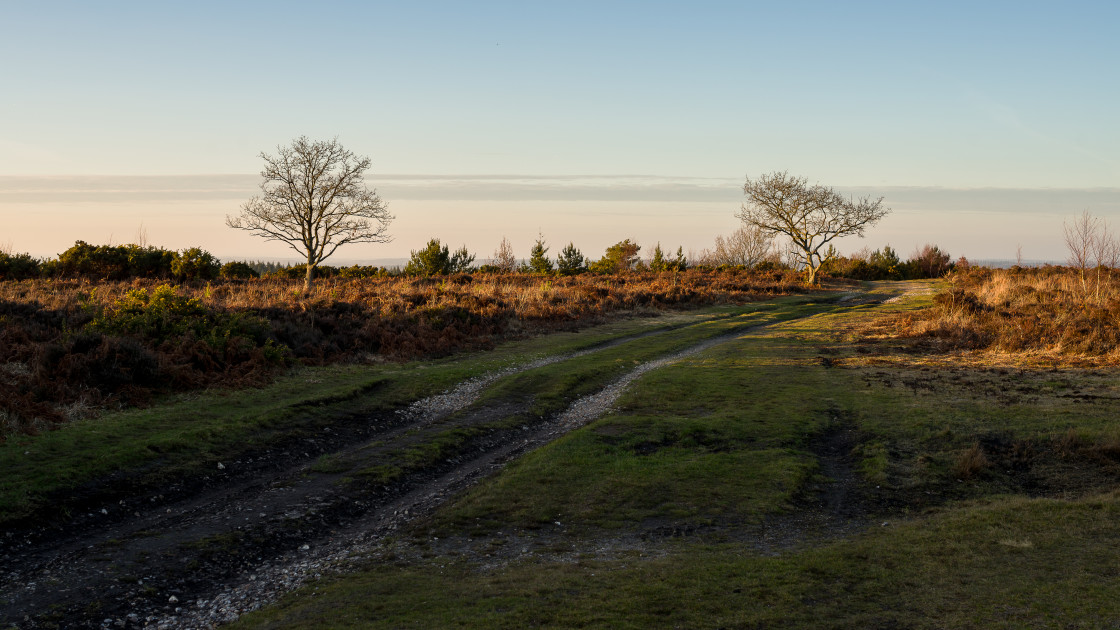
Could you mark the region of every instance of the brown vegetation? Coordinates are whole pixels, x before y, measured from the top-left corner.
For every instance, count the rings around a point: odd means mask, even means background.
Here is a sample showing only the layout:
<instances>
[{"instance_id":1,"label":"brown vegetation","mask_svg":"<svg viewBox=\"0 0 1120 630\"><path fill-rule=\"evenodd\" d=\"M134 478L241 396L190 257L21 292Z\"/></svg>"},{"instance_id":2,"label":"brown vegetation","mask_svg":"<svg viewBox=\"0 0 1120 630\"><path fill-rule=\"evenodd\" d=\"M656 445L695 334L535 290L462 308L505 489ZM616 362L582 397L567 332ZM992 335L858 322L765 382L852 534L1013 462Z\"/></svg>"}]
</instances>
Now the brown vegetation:
<instances>
[{"instance_id":1,"label":"brown vegetation","mask_svg":"<svg viewBox=\"0 0 1120 630\"><path fill-rule=\"evenodd\" d=\"M713 272L694 270L681 273L634 273L562 277L521 274L493 274L324 280L307 293L301 281L280 279L234 280L167 286L154 279L93 282L87 279L0 281L0 435L44 430L107 406L141 404L154 393L213 386L243 386L262 382L293 361L311 364L371 359L375 356L396 359L443 355L462 348L483 347L504 336L592 321L611 314L639 309L750 301L761 296L795 291L801 285L795 272Z\"/></svg>"},{"instance_id":2,"label":"brown vegetation","mask_svg":"<svg viewBox=\"0 0 1120 630\"><path fill-rule=\"evenodd\" d=\"M1112 268L1101 268L1084 275L1077 269L1058 267L994 269L976 267L957 271L950 276L948 284L935 297L933 306L917 311L906 312L876 323L866 332L872 335L906 338L921 342L923 348L937 351L980 350L1063 359L1078 359L1098 363L1113 363L1120 359L1120 277Z\"/></svg>"}]
</instances>

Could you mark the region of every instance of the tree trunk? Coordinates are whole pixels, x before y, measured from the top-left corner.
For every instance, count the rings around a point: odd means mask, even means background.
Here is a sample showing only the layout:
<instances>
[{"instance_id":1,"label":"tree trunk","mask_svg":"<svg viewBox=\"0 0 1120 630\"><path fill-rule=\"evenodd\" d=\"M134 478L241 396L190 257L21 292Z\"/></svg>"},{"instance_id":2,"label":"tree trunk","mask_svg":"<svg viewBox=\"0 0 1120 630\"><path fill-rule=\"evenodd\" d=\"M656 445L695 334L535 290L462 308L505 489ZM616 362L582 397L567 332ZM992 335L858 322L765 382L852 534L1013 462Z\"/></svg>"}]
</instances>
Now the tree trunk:
<instances>
[{"instance_id":1,"label":"tree trunk","mask_svg":"<svg viewBox=\"0 0 1120 630\"><path fill-rule=\"evenodd\" d=\"M816 276L819 269L820 265L814 266L812 265L811 260L806 266L806 271L807 277L806 282L809 286L815 284L816 280Z\"/></svg>"},{"instance_id":2,"label":"tree trunk","mask_svg":"<svg viewBox=\"0 0 1120 630\"><path fill-rule=\"evenodd\" d=\"M314 273L315 268L311 261L309 260L306 266L306 270L304 290L305 293L309 293L311 289Z\"/></svg>"}]
</instances>

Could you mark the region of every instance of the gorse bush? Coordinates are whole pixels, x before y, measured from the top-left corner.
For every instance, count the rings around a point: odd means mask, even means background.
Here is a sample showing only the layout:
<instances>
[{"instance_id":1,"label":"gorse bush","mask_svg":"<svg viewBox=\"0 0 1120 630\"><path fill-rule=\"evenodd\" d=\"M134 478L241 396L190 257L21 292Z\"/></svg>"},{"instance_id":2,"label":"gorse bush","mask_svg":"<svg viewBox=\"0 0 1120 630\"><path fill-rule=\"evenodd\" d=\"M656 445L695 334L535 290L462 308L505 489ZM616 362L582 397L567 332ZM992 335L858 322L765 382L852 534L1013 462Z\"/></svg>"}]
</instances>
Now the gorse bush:
<instances>
[{"instance_id":1,"label":"gorse bush","mask_svg":"<svg viewBox=\"0 0 1120 630\"><path fill-rule=\"evenodd\" d=\"M150 246L128 245L113 246L105 245L96 246L79 240L55 259L40 264L39 270L42 275L53 277L70 278L81 277L100 280L120 280L130 278L177 278L181 280L203 280L217 278L221 267L220 262L208 252L197 247L188 248L178 252Z\"/></svg>"},{"instance_id":2,"label":"gorse bush","mask_svg":"<svg viewBox=\"0 0 1120 630\"><path fill-rule=\"evenodd\" d=\"M188 336L205 341L215 348L221 348L230 339L239 337L251 341L254 346L267 346L269 339L269 324L264 318L233 312L219 312L206 307L199 298L183 296L169 285L163 284L150 292L145 288L131 290L95 317L88 328L106 334L129 335L160 341Z\"/></svg>"},{"instance_id":3,"label":"gorse bush","mask_svg":"<svg viewBox=\"0 0 1120 630\"><path fill-rule=\"evenodd\" d=\"M41 273L41 263L26 253L20 254L10 254L6 252L0 251L0 280L20 280L38 277Z\"/></svg>"},{"instance_id":4,"label":"gorse bush","mask_svg":"<svg viewBox=\"0 0 1120 630\"><path fill-rule=\"evenodd\" d=\"M257 278L261 275L251 266L245 262L236 261L225 263L221 268L219 272L219 277L225 279L242 279Z\"/></svg>"},{"instance_id":5,"label":"gorse bush","mask_svg":"<svg viewBox=\"0 0 1120 630\"><path fill-rule=\"evenodd\" d=\"M180 335L190 331L196 332L206 326L208 312L199 299L181 296L169 285L164 284L155 288L150 294L147 288L132 289L94 318L90 325L91 329L106 333L125 334L161 339L171 335Z\"/></svg>"},{"instance_id":6,"label":"gorse bush","mask_svg":"<svg viewBox=\"0 0 1120 630\"><path fill-rule=\"evenodd\" d=\"M184 250L175 256L171 264L171 273L183 280L193 280L197 279L210 280L218 277L221 267L220 262L209 253L197 247L193 247Z\"/></svg>"}]
</instances>

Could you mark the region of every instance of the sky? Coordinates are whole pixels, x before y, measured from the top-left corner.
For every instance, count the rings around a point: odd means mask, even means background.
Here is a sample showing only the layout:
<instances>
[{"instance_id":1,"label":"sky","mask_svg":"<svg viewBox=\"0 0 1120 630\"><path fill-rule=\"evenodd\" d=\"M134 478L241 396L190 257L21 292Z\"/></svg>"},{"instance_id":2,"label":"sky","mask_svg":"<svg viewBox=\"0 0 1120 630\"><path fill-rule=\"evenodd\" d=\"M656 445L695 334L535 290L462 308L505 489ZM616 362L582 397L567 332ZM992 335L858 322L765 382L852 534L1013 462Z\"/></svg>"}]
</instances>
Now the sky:
<instances>
[{"instance_id":1,"label":"sky","mask_svg":"<svg viewBox=\"0 0 1120 630\"><path fill-rule=\"evenodd\" d=\"M842 251L890 244L905 255L926 242L974 259L1065 260L1061 225L1086 210L1120 227L1120 46L1116 42L1120 3L1110 2L452 2L191 2L0 2L0 248L53 257L80 239L95 243L148 242L174 249L198 245L225 259L285 259L296 252L226 227L225 219L257 192L262 156L300 136L337 141L373 162L366 179L393 212L392 243L347 246L334 259L355 262L404 257L434 237L489 258L503 236L525 257L539 233L557 250L570 241L592 256L623 238L697 252L737 228L744 178L782 170L854 195L882 196L893 212L861 238L841 241Z\"/></svg>"}]
</instances>

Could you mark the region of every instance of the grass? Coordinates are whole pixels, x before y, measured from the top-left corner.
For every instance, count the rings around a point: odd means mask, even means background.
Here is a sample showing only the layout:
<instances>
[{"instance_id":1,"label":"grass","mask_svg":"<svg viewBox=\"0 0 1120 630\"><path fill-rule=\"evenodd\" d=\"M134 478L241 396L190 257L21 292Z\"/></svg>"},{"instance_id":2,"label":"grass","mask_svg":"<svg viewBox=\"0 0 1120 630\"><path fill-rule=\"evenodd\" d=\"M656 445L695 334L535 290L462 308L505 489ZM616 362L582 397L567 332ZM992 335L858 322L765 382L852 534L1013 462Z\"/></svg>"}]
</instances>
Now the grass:
<instances>
[{"instance_id":1,"label":"grass","mask_svg":"<svg viewBox=\"0 0 1120 630\"><path fill-rule=\"evenodd\" d=\"M620 340L627 342L594 354L499 379L492 390L507 398L529 386L540 390L531 412L540 415L557 411L571 400L606 383L638 359L651 358L731 329L795 315L811 307L803 296L743 307L723 307L620 320L575 332L562 332L504 344L492 351L403 364L343 365L297 368L270 385L252 390L216 390L171 396L151 408L107 413L38 435L14 435L0 446L0 465L6 472L0 480L0 524L36 516L63 517L91 497L96 500L117 485L120 493L212 475L219 462L231 462L247 452L298 439L322 437L323 431L346 418L392 411L424 397L438 393L466 379L545 356L577 352ZM412 468L421 467L453 451L484 429L450 429L402 452L389 453L386 460L360 475L362 480L390 481ZM314 473L346 473L349 462L330 459L313 464ZM492 428L516 422L516 418L499 420Z\"/></svg>"},{"instance_id":2,"label":"grass","mask_svg":"<svg viewBox=\"0 0 1120 630\"><path fill-rule=\"evenodd\" d=\"M0 524L39 514L65 514L89 485L112 475L135 474L134 484L153 487L168 481L211 474L218 462L236 459L241 453L294 437L315 437L345 416L390 410L439 392L467 378L547 354L573 352L634 334L674 328L695 321L697 315L670 314L664 317L621 320L576 333L565 332L504 344L490 353L403 364L343 365L298 368L264 388L237 391L217 390L171 396L151 408L107 413L34 436L17 434L0 446L0 467L6 472L0 479Z\"/></svg>"},{"instance_id":3,"label":"grass","mask_svg":"<svg viewBox=\"0 0 1120 630\"><path fill-rule=\"evenodd\" d=\"M1010 269L975 268L953 274L929 307L879 322L875 334L907 340L928 352L977 351L985 355L1014 355L1020 363L1058 365L1115 365L1120 354L1120 274L1109 268L1090 269L1084 275L1076 268L1052 267L1024 269L1018 267Z\"/></svg>"},{"instance_id":4,"label":"grass","mask_svg":"<svg viewBox=\"0 0 1120 630\"><path fill-rule=\"evenodd\" d=\"M634 552L570 561L550 561L531 556L494 569L446 557L402 567L386 563L352 577L323 581L274 607L246 616L232 628L257 628L606 627L619 628L690 627L866 628L871 627L943 628L1105 627L1120 614L1114 581L1120 552L1112 542L1120 532L1120 511L1116 496L1070 502L1015 498L940 513L924 519L875 528L850 540L780 556L761 556L740 544L678 546L650 558Z\"/></svg>"},{"instance_id":5,"label":"grass","mask_svg":"<svg viewBox=\"0 0 1120 630\"><path fill-rule=\"evenodd\" d=\"M855 333L880 313L905 312L931 300L921 296L907 302L831 310L750 333L636 380L612 414L513 463L441 511L410 538L388 544L364 571L315 583L236 623L235 628L468 627L669 627L944 628L1101 627L1120 617L1120 592L1115 581L1118 563L1120 440L1114 427L1116 382L1114 373L929 367L915 354L880 356L891 344L867 348ZM860 443L847 454L856 478L851 501L862 501L864 527L854 535L851 529L793 531L799 543L774 549L757 543L766 527L789 527L823 479L814 441L837 427L855 432ZM668 530L696 533L669 540L649 535Z\"/></svg>"},{"instance_id":6,"label":"grass","mask_svg":"<svg viewBox=\"0 0 1120 630\"><path fill-rule=\"evenodd\" d=\"M422 278L414 277L324 278L306 293L300 281L279 279L196 282L172 286L150 279L92 282L86 279L48 279L0 282L0 404L0 443L10 435L40 433L106 408L144 405L153 395L218 386L259 387L294 362L317 366L381 356L401 360L446 356L459 350L491 348L499 340L596 322L626 313L749 302L800 290L795 272L689 271L678 273L583 274L571 277L484 273Z\"/></svg>"}]
</instances>

